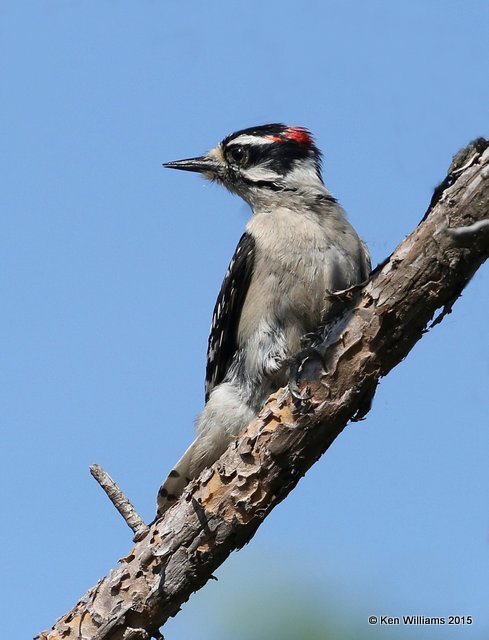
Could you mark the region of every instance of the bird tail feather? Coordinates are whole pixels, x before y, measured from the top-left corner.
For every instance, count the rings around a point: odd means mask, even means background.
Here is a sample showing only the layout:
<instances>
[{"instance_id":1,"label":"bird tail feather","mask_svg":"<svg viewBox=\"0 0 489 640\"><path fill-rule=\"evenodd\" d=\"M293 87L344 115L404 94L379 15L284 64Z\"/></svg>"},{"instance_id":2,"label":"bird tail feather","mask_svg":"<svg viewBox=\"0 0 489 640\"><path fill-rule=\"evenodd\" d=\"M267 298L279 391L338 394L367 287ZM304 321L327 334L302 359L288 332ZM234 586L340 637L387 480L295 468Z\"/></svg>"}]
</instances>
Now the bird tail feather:
<instances>
[{"instance_id":1,"label":"bird tail feather","mask_svg":"<svg viewBox=\"0 0 489 640\"><path fill-rule=\"evenodd\" d=\"M157 510L156 519L160 518L169 507L176 502L182 494L185 487L195 475L195 471L193 468L195 465L195 456L198 438L196 438L188 448L170 472L167 478L158 491L157 502Z\"/></svg>"}]
</instances>

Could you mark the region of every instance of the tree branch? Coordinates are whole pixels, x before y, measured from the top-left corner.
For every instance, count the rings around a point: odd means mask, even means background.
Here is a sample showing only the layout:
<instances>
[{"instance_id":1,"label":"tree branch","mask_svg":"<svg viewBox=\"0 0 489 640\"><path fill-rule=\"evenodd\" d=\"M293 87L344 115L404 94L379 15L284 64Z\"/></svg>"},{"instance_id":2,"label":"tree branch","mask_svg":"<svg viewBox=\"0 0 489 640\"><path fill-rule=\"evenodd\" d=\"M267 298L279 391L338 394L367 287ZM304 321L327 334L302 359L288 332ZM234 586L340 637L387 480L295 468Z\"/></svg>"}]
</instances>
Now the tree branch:
<instances>
[{"instance_id":1,"label":"tree branch","mask_svg":"<svg viewBox=\"0 0 489 640\"><path fill-rule=\"evenodd\" d=\"M157 637L159 627L180 608L193 592L202 587L231 552L247 543L268 514L295 486L300 478L325 451L353 417L361 418L367 413L378 381L403 359L425 332L436 311L441 308L441 318L448 312L477 269L489 257L489 142L479 138L455 157L447 177L435 191L429 208L420 224L373 273L370 281L349 305L341 317L325 330L326 337L321 347L325 362L310 357L302 363L300 385L309 387L310 399L297 406L285 388L270 397L259 415L211 468L190 484L183 496L113 570L94 587L51 630L41 634L42 639L112 640Z\"/></svg>"}]
</instances>

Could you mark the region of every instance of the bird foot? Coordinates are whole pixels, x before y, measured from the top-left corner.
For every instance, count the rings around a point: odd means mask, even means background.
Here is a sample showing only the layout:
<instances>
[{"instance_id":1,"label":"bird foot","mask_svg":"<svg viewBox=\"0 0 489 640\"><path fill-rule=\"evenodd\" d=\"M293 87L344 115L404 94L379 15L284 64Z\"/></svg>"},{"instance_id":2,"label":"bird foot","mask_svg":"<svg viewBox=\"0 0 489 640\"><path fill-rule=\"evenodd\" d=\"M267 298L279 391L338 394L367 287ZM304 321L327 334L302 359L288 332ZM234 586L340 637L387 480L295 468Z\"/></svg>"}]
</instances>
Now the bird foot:
<instances>
[{"instance_id":1,"label":"bird foot","mask_svg":"<svg viewBox=\"0 0 489 640\"><path fill-rule=\"evenodd\" d=\"M312 395L310 388L307 385L303 392L299 387L299 383L301 375L303 372L306 364L314 360L319 361L320 366L324 369L324 360L321 351L315 346L311 345L301 350L291 361L288 385L289 390L295 402L300 404L311 399ZM307 334L308 336L312 335L316 336L316 334Z\"/></svg>"},{"instance_id":2,"label":"bird foot","mask_svg":"<svg viewBox=\"0 0 489 640\"><path fill-rule=\"evenodd\" d=\"M328 290L326 293L326 297L340 302L346 302L351 300L355 294L368 284L371 278L368 278L362 282L342 290L330 291Z\"/></svg>"}]
</instances>

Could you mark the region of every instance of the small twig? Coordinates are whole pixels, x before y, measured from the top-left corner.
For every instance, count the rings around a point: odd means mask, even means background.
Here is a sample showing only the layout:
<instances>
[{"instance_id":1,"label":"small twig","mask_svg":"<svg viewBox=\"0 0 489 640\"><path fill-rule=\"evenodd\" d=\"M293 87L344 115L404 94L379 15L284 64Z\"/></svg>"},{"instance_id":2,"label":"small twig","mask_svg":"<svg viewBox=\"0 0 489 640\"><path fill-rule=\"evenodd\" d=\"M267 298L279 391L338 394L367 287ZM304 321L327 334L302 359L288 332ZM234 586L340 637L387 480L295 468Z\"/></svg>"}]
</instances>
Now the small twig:
<instances>
[{"instance_id":1,"label":"small twig","mask_svg":"<svg viewBox=\"0 0 489 640\"><path fill-rule=\"evenodd\" d=\"M142 539L147 532L149 528L137 513L134 507L115 482L105 470L97 464L90 465L90 472L105 492L115 507L124 519L127 525L131 528L134 533L134 541Z\"/></svg>"}]
</instances>

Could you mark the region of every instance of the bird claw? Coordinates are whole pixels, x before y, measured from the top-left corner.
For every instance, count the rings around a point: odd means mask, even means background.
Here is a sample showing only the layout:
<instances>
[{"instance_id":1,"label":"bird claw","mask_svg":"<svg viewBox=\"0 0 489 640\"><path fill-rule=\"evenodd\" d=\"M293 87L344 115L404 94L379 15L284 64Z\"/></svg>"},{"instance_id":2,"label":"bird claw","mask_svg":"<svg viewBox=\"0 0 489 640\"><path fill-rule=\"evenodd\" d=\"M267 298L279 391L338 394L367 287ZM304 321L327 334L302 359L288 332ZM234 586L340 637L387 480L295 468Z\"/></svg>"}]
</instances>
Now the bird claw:
<instances>
[{"instance_id":1,"label":"bird claw","mask_svg":"<svg viewBox=\"0 0 489 640\"><path fill-rule=\"evenodd\" d=\"M370 277L364 281L346 288L347 289L333 291L327 290L326 295L327 298L335 300L339 302L347 302L351 300L355 294L366 286L370 282Z\"/></svg>"},{"instance_id":2,"label":"bird claw","mask_svg":"<svg viewBox=\"0 0 489 640\"><path fill-rule=\"evenodd\" d=\"M294 402L300 403L308 401L312 396L308 386L303 394L298 387L296 376L293 379L289 377L288 385L289 391L293 398Z\"/></svg>"},{"instance_id":3,"label":"bird claw","mask_svg":"<svg viewBox=\"0 0 489 640\"><path fill-rule=\"evenodd\" d=\"M310 387L306 386L305 391L301 392L299 388L299 378L302 372L305 363L309 360L315 359L320 361L321 365L324 365L324 360L321 352L316 346L308 346L297 354L291 361L288 385L289 390L295 402L299 404L305 402L306 402L312 398L312 393ZM308 334L304 337L307 338L312 335L316 337L316 334Z\"/></svg>"},{"instance_id":4,"label":"bird claw","mask_svg":"<svg viewBox=\"0 0 489 640\"><path fill-rule=\"evenodd\" d=\"M323 337L319 331L315 332L310 332L303 335L300 340L301 348L302 350L306 350L308 348L314 348L320 345L323 341ZM299 353L297 357L301 355Z\"/></svg>"}]
</instances>

